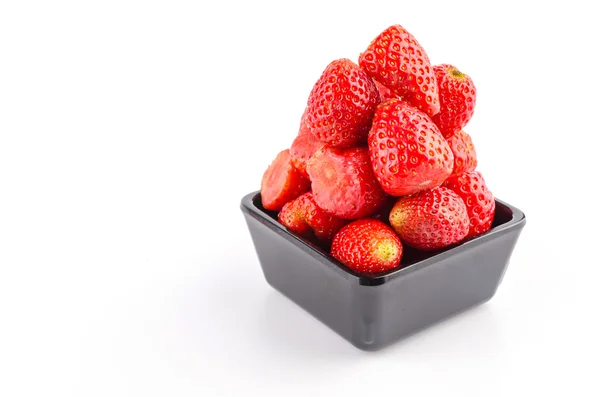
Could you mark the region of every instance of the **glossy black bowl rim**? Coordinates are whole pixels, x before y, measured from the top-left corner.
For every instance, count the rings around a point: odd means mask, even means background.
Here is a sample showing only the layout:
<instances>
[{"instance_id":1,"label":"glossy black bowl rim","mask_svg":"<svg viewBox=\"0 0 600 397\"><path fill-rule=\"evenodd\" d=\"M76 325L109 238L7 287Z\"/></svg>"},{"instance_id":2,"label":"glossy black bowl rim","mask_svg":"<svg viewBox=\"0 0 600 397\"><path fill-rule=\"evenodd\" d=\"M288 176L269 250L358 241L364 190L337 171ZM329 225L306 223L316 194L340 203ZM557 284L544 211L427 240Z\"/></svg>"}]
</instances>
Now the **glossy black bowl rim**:
<instances>
[{"instance_id":1,"label":"glossy black bowl rim","mask_svg":"<svg viewBox=\"0 0 600 397\"><path fill-rule=\"evenodd\" d=\"M319 247L292 233L268 214L254 204L254 200L260 200L260 191L256 191L243 196L240 207L242 211L260 222L276 233L283 237L289 242L297 246L327 267L343 276L351 279L361 285L373 286L380 285L432 265L446 258L462 253L488 241L496 238L516 228L522 228L526 221L525 214L517 208L496 198L496 207L506 207L512 214L512 218L508 221L494 227L484 234L460 243L444 250L430 257L407 266L394 269L386 272L374 274L364 274L356 272L342 264Z\"/></svg>"}]
</instances>

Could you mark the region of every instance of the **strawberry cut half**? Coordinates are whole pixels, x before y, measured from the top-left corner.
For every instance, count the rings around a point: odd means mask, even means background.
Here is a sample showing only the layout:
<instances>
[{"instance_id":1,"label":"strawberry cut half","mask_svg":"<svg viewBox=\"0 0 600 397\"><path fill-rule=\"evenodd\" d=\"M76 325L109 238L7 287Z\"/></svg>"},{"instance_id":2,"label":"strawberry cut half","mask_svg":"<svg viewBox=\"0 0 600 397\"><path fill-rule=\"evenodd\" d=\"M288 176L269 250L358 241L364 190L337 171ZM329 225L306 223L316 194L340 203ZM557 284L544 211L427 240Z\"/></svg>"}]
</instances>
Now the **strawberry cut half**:
<instances>
[{"instance_id":1,"label":"strawberry cut half","mask_svg":"<svg viewBox=\"0 0 600 397\"><path fill-rule=\"evenodd\" d=\"M303 176L302 173L295 168L292 163L289 148L280 152L264 173L261 184L261 194L263 207L268 210L277 211L281 210L286 203L296 198L310 189L310 181Z\"/></svg>"},{"instance_id":2,"label":"strawberry cut half","mask_svg":"<svg viewBox=\"0 0 600 397\"><path fill-rule=\"evenodd\" d=\"M290 150L291 159L294 166L299 171L308 179L309 177L306 168L306 163L314 154L318 150L326 144L317 139L311 134L299 134L292 143Z\"/></svg>"},{"instance_id":3,"label":"strawberry cut half","mask_svg":"<svg viewBox=\"0 0 600 397\"><path fill-rule=\"evenodd\" d=\"M313 195L316 202L321 208L330 213L344 219L356 219L372 215L385 204L387 196L377 181L372 169L367 147L344 149L325 146L316 152L307 163L307 171L312 182Z\"/></svg>"}]
</instances>

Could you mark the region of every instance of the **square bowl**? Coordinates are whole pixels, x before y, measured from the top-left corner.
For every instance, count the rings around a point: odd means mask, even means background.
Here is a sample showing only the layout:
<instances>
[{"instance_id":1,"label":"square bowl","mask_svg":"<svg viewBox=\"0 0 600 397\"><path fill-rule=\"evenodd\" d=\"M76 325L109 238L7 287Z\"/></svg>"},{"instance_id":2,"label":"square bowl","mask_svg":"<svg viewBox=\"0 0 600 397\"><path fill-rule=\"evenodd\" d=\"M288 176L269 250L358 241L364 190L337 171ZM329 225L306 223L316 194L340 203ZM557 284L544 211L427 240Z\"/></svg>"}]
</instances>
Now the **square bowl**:
<instances>
[{"instance_id":1,"label":"square bowl","mask_svg":"<svg viewBox=\"0 0 600 397\"><path fill-rule=\"evenodd\" d=\"M323 248L290 232L277 221L277 214L262 208L260 192L253 192L242 198L241 205L266 281L274 288L303 308L358 348L364 350L377 350L466 309L488 301L495 293L507 268L509 260L525 221L524 212L496 198L496 211L492 228L484 234L451 247L432 253L420 252L406 247L400 267L383 273L368 275L354 272L329 255Z\"/></svg>"}]
</instances>

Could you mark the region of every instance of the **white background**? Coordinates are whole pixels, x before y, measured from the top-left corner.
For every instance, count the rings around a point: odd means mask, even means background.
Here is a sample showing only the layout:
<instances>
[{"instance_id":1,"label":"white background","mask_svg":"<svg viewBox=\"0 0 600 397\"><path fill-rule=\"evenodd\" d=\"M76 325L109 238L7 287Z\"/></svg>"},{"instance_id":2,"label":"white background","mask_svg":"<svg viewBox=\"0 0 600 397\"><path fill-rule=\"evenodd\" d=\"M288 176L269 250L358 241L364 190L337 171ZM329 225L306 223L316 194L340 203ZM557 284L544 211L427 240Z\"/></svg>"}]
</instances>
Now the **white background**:
<instances>
[{"instance_id":1,"label":"white background","mask_svg":"<svg viewBox=\"0 0 600 397\"><path fill-rule=\"evenodd\" d=\"M589 1L420 2L414 1L315 2L205 1L15 1L0 2L0 396L249 396L414 395L437 396L592 395L598 392L599 316L598 202L597 189L600 149L598 118L598 19ZM397 22L413 33L427 51L433 63L453 63L473 78L478 89L477 110L467 130L473 137L484 176L495 195L524 210L528 220L502 285L493 301L373 354L359 351L269 287L264 280L238 203L243 195L258 188L263 171L277 153L293 141L309 90L327 64L338 57L356 57L381 30Z\"/></svg>"}]
</instances>

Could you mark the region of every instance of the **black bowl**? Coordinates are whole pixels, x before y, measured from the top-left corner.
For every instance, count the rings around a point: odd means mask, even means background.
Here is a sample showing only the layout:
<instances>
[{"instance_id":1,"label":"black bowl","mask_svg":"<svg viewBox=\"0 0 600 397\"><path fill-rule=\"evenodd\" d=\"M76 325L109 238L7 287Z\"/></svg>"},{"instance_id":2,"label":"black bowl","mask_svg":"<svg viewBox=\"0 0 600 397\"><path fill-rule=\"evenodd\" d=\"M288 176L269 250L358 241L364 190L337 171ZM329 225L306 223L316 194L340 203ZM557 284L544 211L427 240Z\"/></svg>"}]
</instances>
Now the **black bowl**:
<instances>
[{"instance_id":1,"label":"black bowl","mask_svg":"<svg viewBox=\"0 0 600 397\"><path fill-rule=\"evenodd\" d=\"M290 232L277 222L276 213L263 209L259 192L252 192L242 199L241 206L266 279L268 283L360 349L376 350L461 311L488 301L495 293L507 268L510 257L525 222L525 213L508 204L496 199L496 214L491 230L477 237L434 253L426 253L406 248L400 267L390 271L373 275L360 274L351 270L329 255L325 249Z\"/></svg>"}]
</instances>

